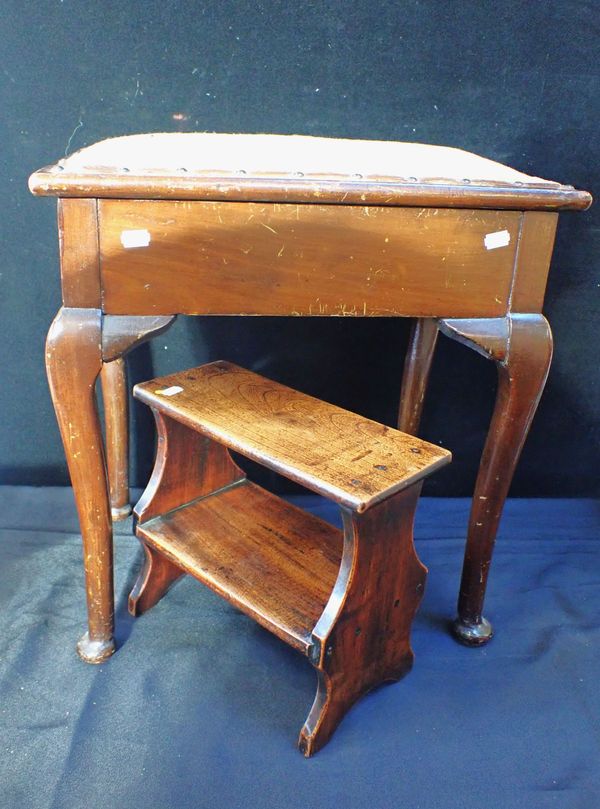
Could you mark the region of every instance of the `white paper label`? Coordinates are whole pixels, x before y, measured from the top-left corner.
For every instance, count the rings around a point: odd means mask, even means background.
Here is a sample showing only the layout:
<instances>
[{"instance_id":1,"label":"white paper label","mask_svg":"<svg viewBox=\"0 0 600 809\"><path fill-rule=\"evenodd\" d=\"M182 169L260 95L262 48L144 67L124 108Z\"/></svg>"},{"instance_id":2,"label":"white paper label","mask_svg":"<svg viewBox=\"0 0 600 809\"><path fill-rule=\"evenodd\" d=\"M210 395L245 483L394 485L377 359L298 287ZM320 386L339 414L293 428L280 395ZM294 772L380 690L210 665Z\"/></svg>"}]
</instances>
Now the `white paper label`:
<instances>
[{"instance_id":1,"label":"white paper label","mask_svg":"<svg viewBox=\"0 0 600 809\"><path fill-rule=\"evenodd\" d=\"M151 243L151 233L146 229L132 229L130 230L123 230L120 237L123 247L127 249L131 248L146 247Z\"/></svg>"},{"instance_id":2,"label":"white paper label","mask_svg":"<svg viewBox=\"0 0 600 809\"><path fill-rule=\"evenodd\" d=\"M156 389L155 393L167 396L172 396L177 394L183 391L183 388L180 386L172 386L165 389L157 390Z\"/></svg>"},{"instance_id":3,"label":"white paper label","mask_svg":"<svg viewBox=\"0 0 600 809\"><path fill-rule=\"evenodd\" d=\"M484 238L484 244L487 250L490 250L508 246L510 242L510 234L508 230L501 230L503 231L494 232L486 234Z\"/></svg>"}]
</instances>

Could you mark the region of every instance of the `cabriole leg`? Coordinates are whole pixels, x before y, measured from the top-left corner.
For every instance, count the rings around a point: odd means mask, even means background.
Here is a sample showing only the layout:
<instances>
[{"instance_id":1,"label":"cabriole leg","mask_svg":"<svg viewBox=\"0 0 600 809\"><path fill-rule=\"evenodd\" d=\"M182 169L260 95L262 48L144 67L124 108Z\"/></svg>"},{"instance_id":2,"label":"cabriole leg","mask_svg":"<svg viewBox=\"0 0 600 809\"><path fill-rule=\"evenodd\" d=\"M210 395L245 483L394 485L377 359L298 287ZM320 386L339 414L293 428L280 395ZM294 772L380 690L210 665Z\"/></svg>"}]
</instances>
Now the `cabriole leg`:
<instances>
[{"instance_id":1,"label":"cabriole leg","mask_svg":"<svg viewBox=\"0 0 600 809\"><path fill-rule=\"evenodd\" d=\"M516 466L546 381L552 355L552 337L549 325L542 315L512 315L506 318L474 320L445 320L439 326L448 336L463 343L496 362L498 373L498 387L495 406L479 469L472 505L458 606L458 616L453 627L457 638L466 645L481 645L490 639L493 633L491 625L482 615L488 577L498 525Z\"/></svg>"},{"instance_id":2,"label":"cabriole leg","mask_svg":"<svg viewBox=\"0 0 600 809\"><path fill-rule=\"evenodd\" d=\"M82 532L88 613L88 629L77 645L79 656L88 663L100 663L114 653L113 624L114 618L112 530L103 442L95 392L95 383L102 366L101 349L101 312L93 309L61 308L50 329L46 346L46 365L51 394L64 446Z\"/></svg>"}]
</instances>

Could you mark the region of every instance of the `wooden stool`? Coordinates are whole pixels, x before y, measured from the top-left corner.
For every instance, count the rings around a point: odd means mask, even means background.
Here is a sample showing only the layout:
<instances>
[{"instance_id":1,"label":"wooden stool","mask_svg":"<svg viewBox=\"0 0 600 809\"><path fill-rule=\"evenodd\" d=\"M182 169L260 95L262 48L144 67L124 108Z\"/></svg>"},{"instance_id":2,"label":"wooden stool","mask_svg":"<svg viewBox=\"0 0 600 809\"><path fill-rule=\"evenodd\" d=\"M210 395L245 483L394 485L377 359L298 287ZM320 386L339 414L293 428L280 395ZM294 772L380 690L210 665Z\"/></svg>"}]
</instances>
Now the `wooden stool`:
<instances>
[{"instance_id":1,"label":"wooden stool","mask_svg":"<svg viewBox=\"0 0 600 809\"><path fill-rule=\"evenodd\" d=\"M423 593L426 571L416 555L413 540L414 513L424 477L452 459L448 451L306 395L223 361L214 363L135 386L134 395L153 409L158 431L158 448L153 476L136 508L137 532L147 558L129 599L129 611L136 616L151 608L183 573L191 574L310 659L318 674L317 695L299 738L299 747L307 757L325 744L348 709L363 694L384 681L400 679L412 666L413 655L408 634ZM229 455L229 448L339 503L343 518L344 533L248 481Z\"/></svg>"}]
</instances>

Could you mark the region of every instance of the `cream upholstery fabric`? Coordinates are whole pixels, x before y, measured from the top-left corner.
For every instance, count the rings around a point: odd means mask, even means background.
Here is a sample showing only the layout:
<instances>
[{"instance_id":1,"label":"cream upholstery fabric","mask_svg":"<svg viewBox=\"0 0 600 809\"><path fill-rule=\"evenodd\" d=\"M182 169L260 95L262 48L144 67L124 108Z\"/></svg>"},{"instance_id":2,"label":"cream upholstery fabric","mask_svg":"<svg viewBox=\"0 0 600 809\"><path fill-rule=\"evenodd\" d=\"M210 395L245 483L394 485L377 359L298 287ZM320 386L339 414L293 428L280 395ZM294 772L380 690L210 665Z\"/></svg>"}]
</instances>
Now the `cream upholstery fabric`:
<instances>
[{"instance_id":1,"label":"cream upholstery fabric","mask_svg":"<svg viewBox=\"0 0 600 809\"><path fill-rule=\"evenodd\" d=\"M511 183L554 183L524 174L501 164L459 149L416 143L339 139L290 135L188 133L158 133L126 136L102 141L83 149L60 161L59 165L70 173L120 172L125 169L135 175L180 173L184 170L192 174L268 176L371 177L414 179L425 181L449 180L453 182L472 181Z\"/></svg>"}]
</instances>

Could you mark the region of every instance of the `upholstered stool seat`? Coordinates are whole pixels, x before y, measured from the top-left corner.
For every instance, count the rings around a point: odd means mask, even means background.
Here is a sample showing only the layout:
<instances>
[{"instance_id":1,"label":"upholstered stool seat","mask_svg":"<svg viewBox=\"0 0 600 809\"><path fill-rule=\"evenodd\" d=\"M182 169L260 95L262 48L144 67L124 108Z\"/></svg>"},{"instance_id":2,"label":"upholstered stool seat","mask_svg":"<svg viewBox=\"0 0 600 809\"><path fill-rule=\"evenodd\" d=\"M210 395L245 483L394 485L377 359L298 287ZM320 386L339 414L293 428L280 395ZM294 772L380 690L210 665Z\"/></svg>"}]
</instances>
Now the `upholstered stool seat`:
<instances>
[{"instance_id":1,"label":"upholstered stool seat","mask_svg":"<svg viewBox=\"0 0 600 809\"><path fill-rule=\"evenodd\" d=\"M112 138L89 146L34 174L29 185L35 194L78 196L87 193L100 197L173 198L303 202L323 201L351 204L423 204L443 198L445 207L577 208L589 205L589 195L564 185L528 175L461 149L416 143L358 140L290 135L190 133L153 133Z\"/></svg>"}]
</instances>

